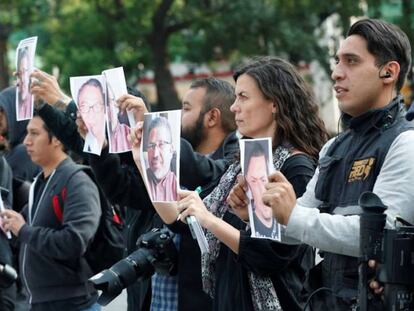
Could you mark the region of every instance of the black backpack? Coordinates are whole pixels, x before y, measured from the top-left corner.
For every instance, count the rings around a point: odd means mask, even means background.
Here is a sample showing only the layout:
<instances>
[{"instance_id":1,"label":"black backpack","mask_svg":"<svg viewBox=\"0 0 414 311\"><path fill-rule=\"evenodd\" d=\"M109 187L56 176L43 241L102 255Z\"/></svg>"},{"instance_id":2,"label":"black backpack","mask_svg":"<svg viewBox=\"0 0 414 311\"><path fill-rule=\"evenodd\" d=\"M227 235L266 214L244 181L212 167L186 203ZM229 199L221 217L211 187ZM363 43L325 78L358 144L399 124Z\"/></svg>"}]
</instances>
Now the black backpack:
<instances>
[{"instance_id":1,"label":"black backpack","mask_svg":"<svg viewBox=\"0 0 414 311\"><path fill-rule=\"evenodd\" d=\"M113 207L106 198L102 190L95 180L95 177L90 167L82 165L74 164L78 167L59 178L59 182L55 188L52 197L52 204L56 218L62 223L63 217L63 209L67 191L66 185L69 179L76 173L82 170L92 179L98 188L102 212L97 231L85 254L85 257L91 269L95 274L109 268L124 257L124 243L122 231L122 223L120 218Z\"/></svg>"}]
</instances>

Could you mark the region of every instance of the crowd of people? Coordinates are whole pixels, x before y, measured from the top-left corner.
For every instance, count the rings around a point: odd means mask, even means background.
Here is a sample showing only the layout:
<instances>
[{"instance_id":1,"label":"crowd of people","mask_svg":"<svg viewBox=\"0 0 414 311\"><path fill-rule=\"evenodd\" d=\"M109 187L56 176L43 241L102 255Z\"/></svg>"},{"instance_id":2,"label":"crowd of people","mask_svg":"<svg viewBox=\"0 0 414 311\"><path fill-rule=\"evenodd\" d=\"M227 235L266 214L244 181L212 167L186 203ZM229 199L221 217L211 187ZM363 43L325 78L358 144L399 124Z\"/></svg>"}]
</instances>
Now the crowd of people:
<instances>
[{"instance_id":1,"label":"crowd of people","mask_svg":"<svg viewBox=\"0 0 414 311\"><path fill-rule=\"evenodd\" d=\"M387 206L387 226L393 227L396 214L414 224L413 201L414 165L410 158L414 151L414 126L405 119L405 110L400 90L411 67L411 48L408 38L398 27L380 20L364 19L353 24L336 54L332 76L345 130L329 140L324 124L318 114L318 104L310 88L292 64L278 57L268 56L253 58L239 66L233 73L235 85L213 77L195 80L182 98L181 138L176 151L167 119L161 115L151 120L147 138L143 139L144 114L150 110L146 99L140 92L129 88L127 93L116 99L111 91L108 113L114 121L108 126L115 138L117 132L130 131L129 139L116 148L123 149L132 146L132 152L110 153L116 144L100 134L97 118L104 118L104 92L99 81L91 79L78 91L77 105L61 91L55 77L37 69L30 76L37 81L29 86L34 99L35 112L30 120L16 121L15 86L0 92L0 129L2 154L1 179L2 198L7 208L0 213L1 229L14 235L10 241L0 232L0 263L14 264L19 272L19 282L8 289L0 289L0 310L100 310L97 292L88 279L94 275L86 254L99 228L102 200L107 200L119 215L123 226L123 243L126 256L135 250L137 238L152 229L166 227L175 234L173 240L178 254L176 274L157 273L139 280L127 288L128 310L192 311L197 310L355 310L358 305L359 214L358 199L364 191L374 191ZM209 252L202 253L186 222L187 216L194 216L205 230ZM266 153L263 145L255 144L242 164L238 140L271 138L271 151ZM137 126L125 129L112 114L120 112L133 113ZM371 304L376 306L381 297L380 285L375 281ZM165 184L175 188L177 174L179 179L179 193L164 193ZM141 143L148 154L148 168L141 166ZM252 237L252 227L257 235L280 236L280 240ZM99 93L103 101L93 102L87 98L93 92ZM94 174L93 180L78 163L88 165ZM173 209L153 201L176 201ZM253 206L254 225L249 223L248 205ZM180 162L177 167L171 164L178 149ZM324 260L315 264L316 249ZM85 149L96 149L99 144L103 150L94 154ZM150 187L145 186L143 175L148 175ZM268 161L273 164L273 170L265 169Z\"/></svg>"}]
</instances>

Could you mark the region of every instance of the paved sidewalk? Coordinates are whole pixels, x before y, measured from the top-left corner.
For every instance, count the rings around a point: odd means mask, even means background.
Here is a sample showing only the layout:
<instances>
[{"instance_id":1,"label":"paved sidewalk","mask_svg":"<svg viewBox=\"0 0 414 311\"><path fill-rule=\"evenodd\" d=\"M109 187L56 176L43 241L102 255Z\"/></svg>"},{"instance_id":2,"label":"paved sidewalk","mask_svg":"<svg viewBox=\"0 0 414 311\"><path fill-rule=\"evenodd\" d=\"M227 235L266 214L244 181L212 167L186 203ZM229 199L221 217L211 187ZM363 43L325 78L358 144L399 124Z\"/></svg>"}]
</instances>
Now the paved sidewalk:
<instances>
[{"instance_id":1,"label":"paved sidewalk","mask_svg":"<svg viewBox=\"0 0 414 311\"><path fill-rule=\"evenodd\" d=\"M127 309L127 299L126 290L124 290L120 295L109 304L107 306L103 307L102 306L102 311L126 311Z\"/></svg>"}]
</instances>

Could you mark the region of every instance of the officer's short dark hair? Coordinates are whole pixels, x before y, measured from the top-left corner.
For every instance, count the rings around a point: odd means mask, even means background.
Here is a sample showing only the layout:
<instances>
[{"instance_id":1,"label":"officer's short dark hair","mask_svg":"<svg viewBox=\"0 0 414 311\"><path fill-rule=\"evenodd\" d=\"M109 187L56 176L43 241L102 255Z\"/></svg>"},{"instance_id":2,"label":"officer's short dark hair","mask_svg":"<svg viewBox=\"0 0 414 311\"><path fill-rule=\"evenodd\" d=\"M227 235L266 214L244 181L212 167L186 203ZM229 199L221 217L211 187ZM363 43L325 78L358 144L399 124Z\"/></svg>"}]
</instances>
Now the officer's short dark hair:
<instances>
[{"instance_id":1,"label":"officer's short dark hair","mask_svg":"<svg viewBox=\"0 0 414 311\"><path fill-rule=\"evenodd\" d=\"M411 48L409 40L406 34L397 26L378 19L363 19L353 24L348 31L347 36L356 35L363 37L366 41L368 50L376 59L376 65L380 68L390 61L395 61L399 63L400 67L400 71L395 88L399 92L402 87L411 64Z\"/></svg>"}]
</instances>

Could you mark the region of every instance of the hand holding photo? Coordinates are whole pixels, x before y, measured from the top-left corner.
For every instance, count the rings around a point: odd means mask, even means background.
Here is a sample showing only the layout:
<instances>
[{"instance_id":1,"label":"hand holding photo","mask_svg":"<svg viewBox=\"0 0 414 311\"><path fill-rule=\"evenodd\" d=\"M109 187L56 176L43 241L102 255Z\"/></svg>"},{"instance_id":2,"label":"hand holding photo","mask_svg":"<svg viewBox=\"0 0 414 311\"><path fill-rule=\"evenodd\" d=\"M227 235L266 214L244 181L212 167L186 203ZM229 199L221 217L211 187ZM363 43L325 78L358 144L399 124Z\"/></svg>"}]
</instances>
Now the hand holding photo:
<instances>
[{"instance_id":1,"label":"hand holding photo","mask_svg":"<svg viewBox=\"0 0 414 311\"><path fill-rule=\"evenodd\" d=\"M265 138L263 139L244 139L240 140L241 161L243 173L249 189L248 193L249 203L248 207L249 213L249 218L252 231L252 237L261 238L266 238L281 241L281 232L280 224L273 218L272 209L264 204L262 200L262 196L265 191L265 185L268 181L268 175L273 171L271 147L271 138Z\"/></svg>"},{"instance_id":2,"label":"hand holding photo","mask_svg":"<svg viewBox=\"0 0 414 311\"><path fill-rule=\"evenodd\" d=\"M106 108L107 130L109 146L109 153L119 153L126 152L131 150L131 146L127 138L131 131L131 127L135 127L135 121L132 112L122 113L118 106L117 100L122 96L128 93L123 68L121 67L116 68L103 71L102 73L105 78L107 89L107 95Z\"/></svg>"}]
</instances>

